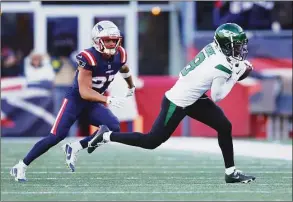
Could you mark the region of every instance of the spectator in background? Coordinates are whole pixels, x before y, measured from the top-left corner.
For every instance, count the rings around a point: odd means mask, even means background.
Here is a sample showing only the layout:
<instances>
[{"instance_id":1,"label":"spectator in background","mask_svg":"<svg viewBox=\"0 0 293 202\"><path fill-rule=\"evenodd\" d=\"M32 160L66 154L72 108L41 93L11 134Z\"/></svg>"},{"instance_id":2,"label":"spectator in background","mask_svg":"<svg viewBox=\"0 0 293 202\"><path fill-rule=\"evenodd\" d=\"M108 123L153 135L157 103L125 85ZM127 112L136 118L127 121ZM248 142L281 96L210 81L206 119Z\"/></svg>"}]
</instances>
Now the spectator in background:
<instances>
[{"instance_id":1,"label":"spectator in background","mask_svg":"<svg viewBox=\"0 0 293 202\"><path fill-rule=\"evenodd\" d=\"M1 76L2 78L7 77L12 77L19 76L20 72L21 72L20 67L20 63L21 57L20 55L15 53L12 49L6 46L5 46L1 48Z\"/></svg>"},{"instance_id":2,"label":"spectator in background","mask_svg":"<svg viewBox=\"0 0 293 202\"><path fill-rule=\"evenodd\" d=\"M275 18L277 22L280 22L280 28L285 29L287 29L292 30L293 24L292 18L292 14L293 2L291 1L277 1L273 3L275 4L273 14L274 16L274 20Z\"/></svg>"},{"instance_id":3,"label":"spectator in background","mask_svg":"<svg viewBox=\"0 0 293 202\"><path fill-rule=\"evenodd\" d=\"M266 1L256 2L244 2L240 1L236 2L230 2L216 1L213 13L214 26L217 27L221 24L229 22L237 23L238 24L245 29L250 29L254 30L263 29L273 29L274 31L278 31L281 29L280 24L275 13L276 9L274 10L275 2Z\"/></svg>"},{"instance_id":4,"label":"spectator in background","mask_svg":"<svg viewBox=\"0 0 293 202\"><path fill-rule=\"evenodd\" d=\"M24 73L26 78L29 83L32 82L49 81L53 82L55 77L55 73L51 64L49 55L44 55L36 52L32 52L31 54L24 59Z\"/></svg>"}]
</instances>

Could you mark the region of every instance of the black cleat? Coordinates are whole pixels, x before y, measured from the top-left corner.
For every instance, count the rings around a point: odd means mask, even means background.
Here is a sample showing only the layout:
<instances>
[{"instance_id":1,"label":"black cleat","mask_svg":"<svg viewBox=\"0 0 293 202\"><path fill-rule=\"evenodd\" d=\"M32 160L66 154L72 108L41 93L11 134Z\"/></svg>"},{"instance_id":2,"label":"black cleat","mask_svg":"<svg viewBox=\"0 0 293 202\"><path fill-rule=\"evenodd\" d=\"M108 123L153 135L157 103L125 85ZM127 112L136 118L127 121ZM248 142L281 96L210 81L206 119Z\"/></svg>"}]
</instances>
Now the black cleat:
<instances>
[{"instance_id":1,"label":"black cleat","mask_svg":"<svg viewBox=\"0 0 293 202\"><path fill-rule=\"evenodd\" d=\"M87 149L88 153L92 153L96 148L108 142L103 139L103 134L106 132L110 131L108 127L105 125L101 125L99 130L94 134L94 136L91 141L88 142L88 147Z\"/></svg>"},{"instance_id":2,"label":"black cleat","mask_svg":"<svg viewBox=\"0 0 293 202\"><path fill-rule=\"evenodd\" d=\"M255 180L255 177L253 176L248 176L242 173L242 171L238 170L235 169L233 173L229 175L225 174L225 179L226 183L248 183Z\"/></svg>"}]
</instances>

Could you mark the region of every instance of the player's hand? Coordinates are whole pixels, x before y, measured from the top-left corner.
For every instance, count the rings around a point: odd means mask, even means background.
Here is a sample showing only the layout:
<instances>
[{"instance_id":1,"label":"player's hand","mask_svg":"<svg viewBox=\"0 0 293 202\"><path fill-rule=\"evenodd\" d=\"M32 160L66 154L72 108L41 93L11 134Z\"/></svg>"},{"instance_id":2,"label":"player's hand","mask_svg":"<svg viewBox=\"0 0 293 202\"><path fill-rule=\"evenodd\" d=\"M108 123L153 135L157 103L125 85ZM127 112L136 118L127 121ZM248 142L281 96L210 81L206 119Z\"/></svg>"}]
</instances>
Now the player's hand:
<instances>
[{"instance_id":1,"label":"player's hand","mask_svg":"<svg viewBox=\"0 0 293 202\"><path fill-rule=\"evenodd\" d=\"M245 65L244 61L239 62L235 63L233 65L232 77L234 81L238 81L239 78L245 73L246 69L246 63Z\"/></svg>"},{"instance_id":2,"label":"player's hand","mask_svg":"<svg viewBox=\"0 0 293 202\"><path fill-rule=\"evenodd\" d=\"M135 91L135 87L131 87L133 88L128 89L128 91L126 95L126 97L130 97L134 95Z\"/></svg>"},{"instance_id":3,"label":"player's hand","mask_svg":"<svg viewBox=\"0 0 293 202\"><path fill-rule=\"evenodd\" d=\"M252 68L253 71L253 65L247 60L242 61L244 62L244 64Z\"/></svg>"},{"instance_id":4,"label":"player's hand","mask_svg":"<svg viewBox=\"0 0 293 202\"><path fill-rule=\"evenodd\" d=\"M124 97L118 97L112 96L108 96L107 99L107 104L114 107L119 108L121 108L125 102L126 100L126 98Z\"/></svg>"}]
</instances>

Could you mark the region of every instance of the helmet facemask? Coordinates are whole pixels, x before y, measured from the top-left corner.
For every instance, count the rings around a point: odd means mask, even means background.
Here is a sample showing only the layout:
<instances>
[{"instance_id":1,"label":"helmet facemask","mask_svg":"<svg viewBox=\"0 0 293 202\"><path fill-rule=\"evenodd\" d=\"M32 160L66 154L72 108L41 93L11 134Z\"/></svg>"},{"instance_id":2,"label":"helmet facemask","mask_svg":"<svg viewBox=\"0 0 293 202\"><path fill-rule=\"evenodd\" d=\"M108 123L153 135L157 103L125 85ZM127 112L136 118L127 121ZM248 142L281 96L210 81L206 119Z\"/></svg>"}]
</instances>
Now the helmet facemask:
<instances>
[{"instance_id":1,"label":"helmet facemask","mask_svg":"<svg viewBox=\"0 0 293 202\"><path fill-rule=\"evenodd\" d=\"M107 55L115 55L118 47L122 44L121 43L122 38L120 37L99 37L95 39L94 40L94 45L93 45L96 49L98 51ZM108 42L104 42L108 40L114 40L115 42L115 44L111 45L110 46L106 44Z\"/></svg>"},{"instance_id":2,"label":"helmet facemask","mask_svg":"<svg viewBox=\"0 0 293 202\"><path fill-rule=\"evenodd\" d=\"M247 41L243 42L236 41L234 42L228 43L226 44L222 47L221 48L223 52L226 56L231 57L237 60L241 61L245 60L246 57L248 53L247 45Z\"/></svg>"},{"instance_id":3,"label":"helmet facemask","mask_svg":"<svg viewBox=\"0 0 293 202\"><path fill-rule=\"evenodd\" d=\"M243 42L233 42L232 44L231 42L232 50L232 57L236 59L241 61L245 60L246 57L248 52L247 46L247 42L241 43Z\"/></svg>"}]
</instances>

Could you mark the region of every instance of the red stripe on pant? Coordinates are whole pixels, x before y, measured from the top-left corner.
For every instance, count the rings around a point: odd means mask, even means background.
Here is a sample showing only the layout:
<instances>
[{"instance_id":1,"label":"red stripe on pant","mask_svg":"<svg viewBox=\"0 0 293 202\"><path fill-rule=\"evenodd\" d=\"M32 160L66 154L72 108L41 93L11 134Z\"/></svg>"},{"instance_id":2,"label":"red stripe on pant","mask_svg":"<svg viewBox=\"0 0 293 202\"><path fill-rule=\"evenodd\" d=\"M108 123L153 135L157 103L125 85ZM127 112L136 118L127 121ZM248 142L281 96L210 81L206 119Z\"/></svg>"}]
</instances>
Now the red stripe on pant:
<instances>
[{"instance_id":1,"label":"red stripe on pant","mask_svg":"<svg viewBox=\"0 0 293 202\"><path fill-rule=\"evenodd\" d=\"M65 98L63 101L61 108L58 113L57 117L53 126L51 130L51 133L55 135L56 135L57 128L61 119L67 104L68 100L68 99Z\"/></svg>"}]
</instances>

